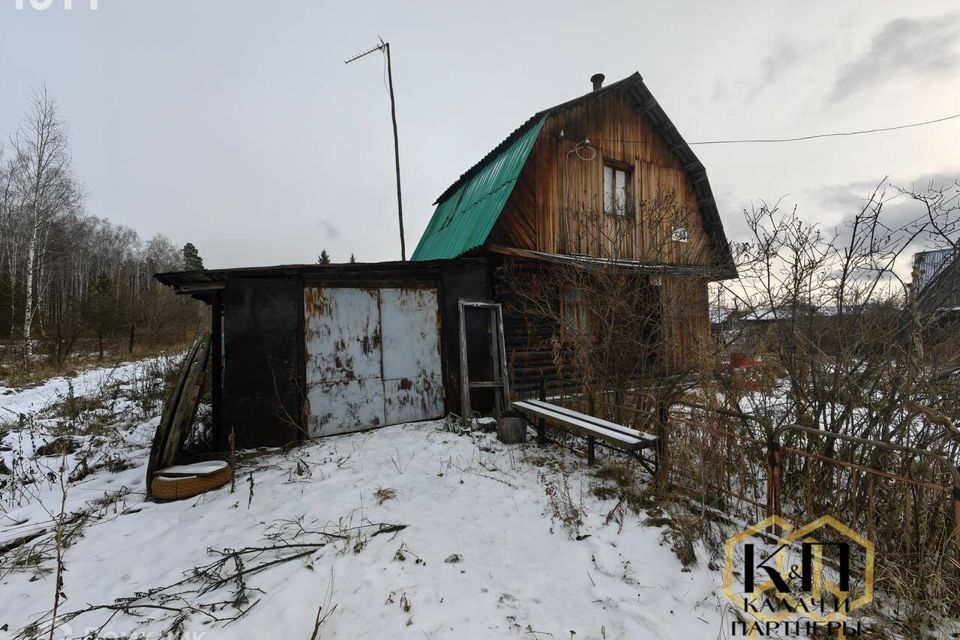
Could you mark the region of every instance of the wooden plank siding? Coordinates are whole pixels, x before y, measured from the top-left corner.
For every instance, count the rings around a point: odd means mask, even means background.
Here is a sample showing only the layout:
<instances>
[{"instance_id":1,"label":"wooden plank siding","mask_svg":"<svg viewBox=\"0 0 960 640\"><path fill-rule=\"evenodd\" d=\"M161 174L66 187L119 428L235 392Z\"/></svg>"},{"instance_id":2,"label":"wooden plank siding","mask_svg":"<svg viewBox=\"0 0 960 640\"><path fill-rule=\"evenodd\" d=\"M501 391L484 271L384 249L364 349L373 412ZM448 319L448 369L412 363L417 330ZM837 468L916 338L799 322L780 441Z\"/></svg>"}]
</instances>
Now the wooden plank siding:
<instances>
[{"instance_id":1,"label":"wooden plank siding","mask_svg":"<svg viewBox=\"0 0 960 640\"><path fill-rule=\"evenodd\" d=\"M708 292L707 281L701 278L678 276L663 276L661 284L661 300L662 358L665 372L672 374L684 373L695 367L700 356L710 337L710 327L708 311Z\"/></svg>"},{"instance_id":2,"label":"wooden plank siding","mask_svg":"<svg viewBox=\"0 0 960 640\"><path fill-rule=\"evenodd\" d=\"M718 263L704 225L693 183L679 160L636 109L634 100L622 92L614 92L575 104L549 116L487 243L554 254L578 254L604 258L639 260L647 264L711 268ZM709 338L707 281L700 277L663 275L660 279L662 361L665 373L679 373L694 367L699 350ZM525 377L541 369L559 383L562 376L548 356L549 337L542 335L544 327L528 336L519 319L508 319L508 348L521 389L533 382ZM630 168L632 200L627 217L604 214L603 167L606 159ZM688 242L674 242L672 236L675 226L687 229ZM571 154L578 141L590 140L590 148ZM569 233L565 233L564 215L568 221Z\"/></svg>"},{"instance_id":3,"label":"wooden plank siding","mask_svg":"<svg viewBox=\"0 0 960 640\"><path fill-rule=\"evenodd\" d=\"M491 240L504 245L550 253L582 254L610 258L635 259L658 264L709 267L715 263L712 249L704 228L692 182L674 154L653 131L643 116L635 111L632 99L619 92L583 102L549 117L502 213ZM632 214L625 218L603 214L603 168L605 158L631 166ZM569 153L580 140L588 139L596 155L590 161ZM674 226L687 228L688 242L672 242L671 237ZM665 208L655 206L670 197L675 198L675 206ZM564 238L564 214L569 220L569 240ZM592 152L587 148L582 154L588 158Z\"/></svg>"}]
</instances>

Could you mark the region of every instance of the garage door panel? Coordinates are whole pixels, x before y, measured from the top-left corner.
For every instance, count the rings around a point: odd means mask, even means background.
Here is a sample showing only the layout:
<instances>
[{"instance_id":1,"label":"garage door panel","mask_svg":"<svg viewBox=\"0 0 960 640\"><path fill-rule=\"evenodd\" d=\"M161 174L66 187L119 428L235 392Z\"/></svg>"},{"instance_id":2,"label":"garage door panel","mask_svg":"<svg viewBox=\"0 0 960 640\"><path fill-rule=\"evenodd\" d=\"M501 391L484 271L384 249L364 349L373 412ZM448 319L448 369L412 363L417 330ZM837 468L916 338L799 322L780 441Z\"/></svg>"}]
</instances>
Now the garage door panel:
<instances>
[{"instance_id":1,"label":"garage door panel","mask_svg":"<svg viewBox=\"0 0 960 640\"><path fill-rule=\"evenodd\" d=\"M314 384L308 391L308 398L311 409L310 422L310 436L314 437L356 431L385 425L384 412L383 386L380 379L365 379Z\"/></svg>"},{"instance_id":2,"label":"garage door panel","mask_svg":"<svg viewBox=\"0 0 960 640\"><path fill-rule=\"evenodd\" d=\"M381 359L378 292L374 289L340 288L307 288L304 295L305 307L305 333L307 360L307 382L327 382L381 377Z\"/></svg>"},{"instance_id":3,"label":"garage door panel","mask_svg":"<svg viewBox=\"0 0 960 640\"><path fill-rule=\"evenodd\" d=\"M442 377L439 373L433 375L423 375L412 379L404 378L384 381L385 415L387 424L394 424L442 417L443 411Z\"/></svg>"},{"instance_id":4,"label":"garage door panel","mask_svg":"<svg viewBox=\"0 0 960 640\"><path fill-rule=\"evenodd\" d=\"M443 389L440 350L437 290L431 289L307 287L304 295L308 416L311 436L330 435L391 424L435 418L443 414Z\"/></svg>"},{"instance_id":5,"label":"garage door panel","mask_svg":"<svg viewBox=\"0 0 960 640\"><path fill-rule=\"evenodd\" d=\"M383 335L383 378L388 379L413 378L422 374L433 375L441 374L437 293L435 289L381 289L381 324Z\"/></svg>"}]
</instances>

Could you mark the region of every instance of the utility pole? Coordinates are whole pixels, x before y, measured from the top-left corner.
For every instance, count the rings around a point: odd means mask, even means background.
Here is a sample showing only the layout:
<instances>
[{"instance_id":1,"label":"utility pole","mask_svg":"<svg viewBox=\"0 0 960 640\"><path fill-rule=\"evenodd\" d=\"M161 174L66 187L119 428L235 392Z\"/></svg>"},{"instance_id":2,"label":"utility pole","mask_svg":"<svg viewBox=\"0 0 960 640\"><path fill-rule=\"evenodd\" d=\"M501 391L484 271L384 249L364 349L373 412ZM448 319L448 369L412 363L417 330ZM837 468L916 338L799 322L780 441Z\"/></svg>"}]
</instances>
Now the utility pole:
<instances>
[{"instance_id":1,"label":"utility pole","mask_svg":"<svg viewBox=\"0 0 960 640\"><path fill-rule=\"evenodd\" d=\"M384 42L381 36L379 44L346 60L345 64L351 63L376 51L382 51L386 57L389 92L391 105L391 115L393 130L395 157L397 200L402 261L406 261L405 250L405 243L403 222L399 151L398 132L392 76L392 68L389 42Z\"/></svg>"}]
</instances>

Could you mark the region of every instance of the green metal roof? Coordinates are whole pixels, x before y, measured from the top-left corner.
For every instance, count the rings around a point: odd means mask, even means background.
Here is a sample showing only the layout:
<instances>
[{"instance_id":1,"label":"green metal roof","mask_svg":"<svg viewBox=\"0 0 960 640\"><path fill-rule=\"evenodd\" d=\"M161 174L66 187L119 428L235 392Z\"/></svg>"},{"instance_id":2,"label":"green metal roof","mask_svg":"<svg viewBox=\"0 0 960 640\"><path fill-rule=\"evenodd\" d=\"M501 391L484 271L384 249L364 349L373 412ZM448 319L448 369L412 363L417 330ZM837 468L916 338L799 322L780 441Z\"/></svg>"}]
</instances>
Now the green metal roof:
<instances>
[{"instance_id":1,"label":"green metal roof","mask_svg":"<svg viewBox=\"0 0 960 640\"><path fill-rule=\"evenodd\" d=\"M455 190L445 192L437 202L437 207L411 258L416 261L454 258L485 243L513 189L517 179L542 128L547 116L538 114L538 118L533 119L515 132L462 177Z\"/></svg>"}]
</instances>

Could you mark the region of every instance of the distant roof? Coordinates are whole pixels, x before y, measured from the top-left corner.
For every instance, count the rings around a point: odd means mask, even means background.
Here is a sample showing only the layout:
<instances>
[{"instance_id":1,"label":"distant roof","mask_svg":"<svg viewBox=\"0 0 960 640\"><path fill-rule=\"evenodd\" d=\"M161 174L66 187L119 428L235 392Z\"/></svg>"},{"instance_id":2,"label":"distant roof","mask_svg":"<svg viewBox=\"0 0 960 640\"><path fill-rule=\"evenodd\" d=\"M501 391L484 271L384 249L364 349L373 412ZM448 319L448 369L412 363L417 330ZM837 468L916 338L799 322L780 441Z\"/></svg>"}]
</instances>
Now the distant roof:
<instances>
[{"instance_id":1,"label":"distant roof","mask_svg":"<svg viewBox=\"0 0 960 640\"><path fill-rule=\"evenodd\" d=\"M792 320L796 311L797 317L805 318L816 317L835 317L838 313L837 307L829 305L811 306L801 306L795 310L789 304L777 307L761 307L742 309L733 308L729 309L719 309L711 315L714 322L725 321L737 321L749 323L755 322L760 323L769 323Z\"/></svg>"},{"instance_id":2,"label":"distant roof","mask_svg":"<svg viewBox=\"0 0 960 640\"><path fill-rule=\"evenodd\" d=\"M929 312L938 312L953 311L960 302L960 251L952 248L918 253L914 255L914 290L919 306Z\"/></svg>"},{"instance_id":3,"label":"distant roof","mask_svg":"<svg viewBox=\"0 0 960 640\"><path fill-rule=\"evenodd\" d=\"M953 248L944 249L919 252L914 255L915 286L917 294L922 291L954 260L956 252Z\"/></svg>"},{"instance_id":4,"label":"distant roof","mask_svg":"<svg viewBox=\"0 0 960 640\"><path fill-rule=\"evenodd\" d=\"M618 91L624 92L634 100L637 109L678 158L691 181L703 215L705 229L717 257L721 275L734 277L736 270L713 194L703 166L644 83L640 74L636 72L626 78L563 103L537 112L473 166L464 173L437 198L437 207L411 259L422 260L455 258L484 244L510 194L529 153L547 118L562 110L575 106L585 101Z\"/></svg>"}]
</instances>

